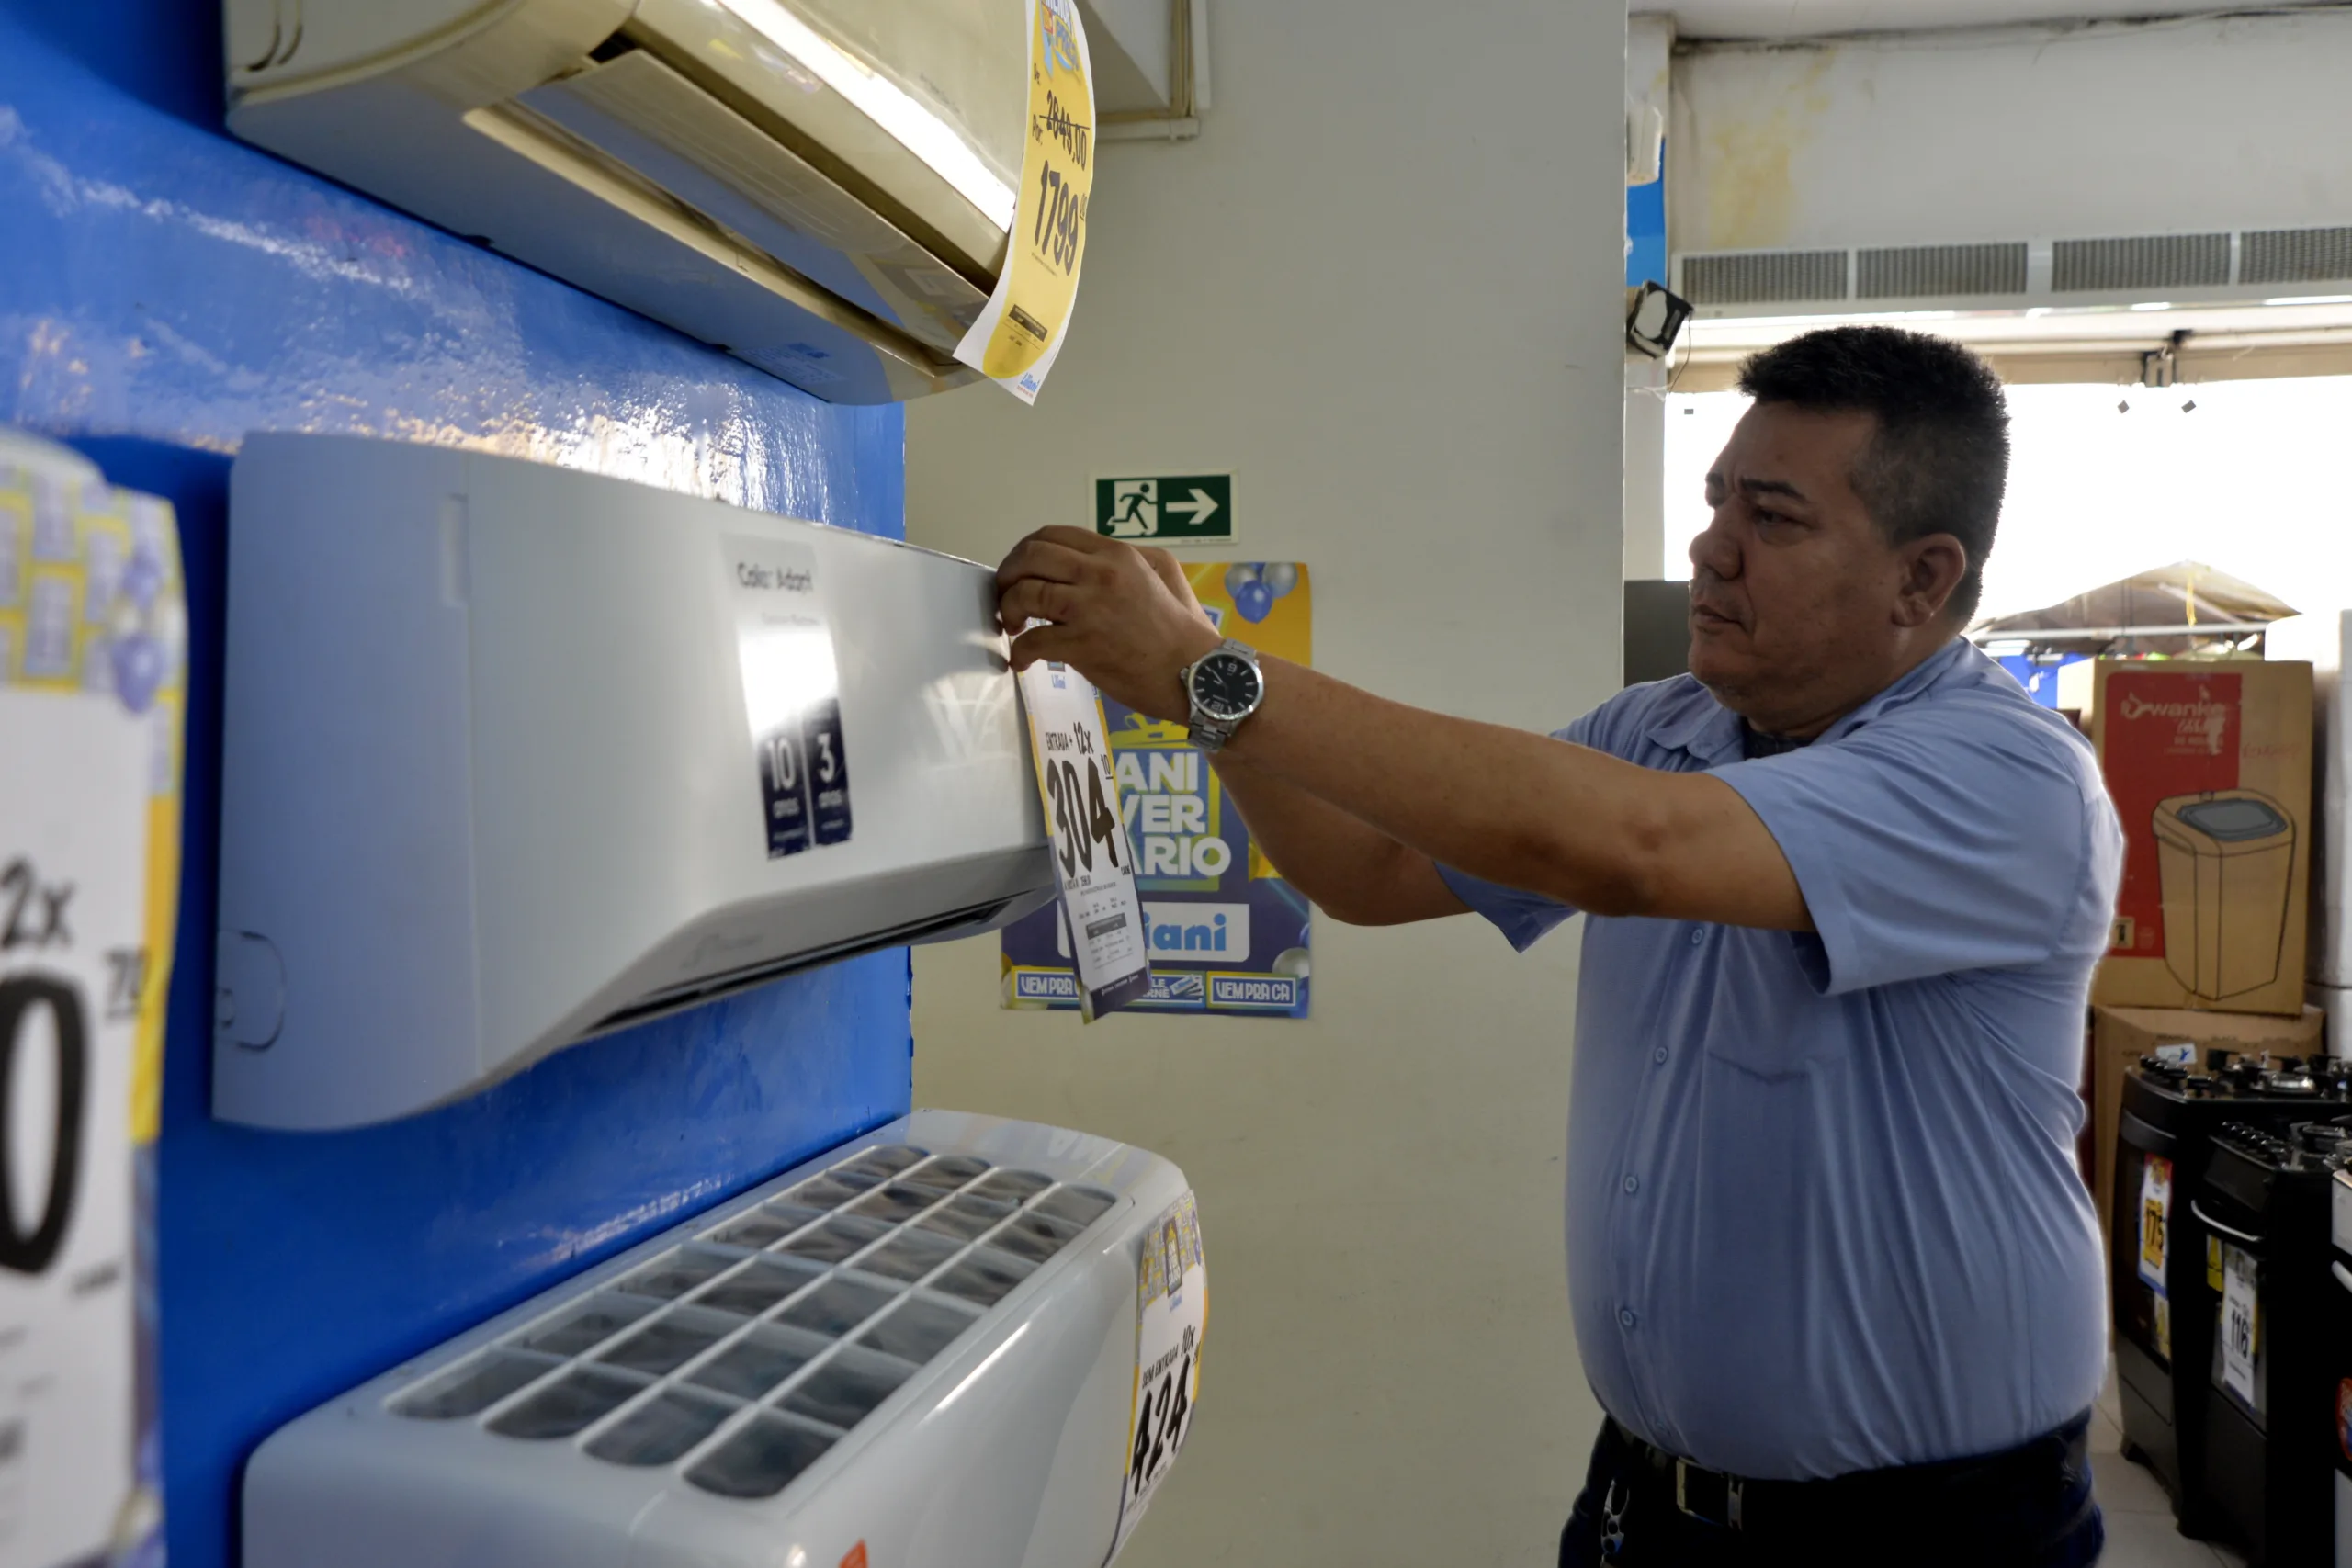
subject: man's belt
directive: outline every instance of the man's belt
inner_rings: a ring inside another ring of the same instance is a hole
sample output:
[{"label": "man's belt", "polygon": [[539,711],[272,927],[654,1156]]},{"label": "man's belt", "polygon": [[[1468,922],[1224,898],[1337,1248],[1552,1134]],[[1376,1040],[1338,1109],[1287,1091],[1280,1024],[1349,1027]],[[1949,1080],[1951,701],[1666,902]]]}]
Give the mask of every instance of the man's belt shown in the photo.
[{"label": "man's belt", "polygon": [[[1657,1449],[1611,1419],[1606,1425],[1611,1437],[1651,1483],[1643,1489],[1693,1520],[1746,1534],[1824,1542],[1936,1519],[1938,1530],[1980,1527],[1996,1533],[2003,1521],[2067,1519],[2091,1506],[2087,1478],[2087,1412],[2085,1416],[2013,1449],[1961,1460],[1864,1471],[1826,1479],[1800,1481],[1750,1479],[1715,1471]],[[2065,1506],[2079,1491],[2079,1509]]]}]

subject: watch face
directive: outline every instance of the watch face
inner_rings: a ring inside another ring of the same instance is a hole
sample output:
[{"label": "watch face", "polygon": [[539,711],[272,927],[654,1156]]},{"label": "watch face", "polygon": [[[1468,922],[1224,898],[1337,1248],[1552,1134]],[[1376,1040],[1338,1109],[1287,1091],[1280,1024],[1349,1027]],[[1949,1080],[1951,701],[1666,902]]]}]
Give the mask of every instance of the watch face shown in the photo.
[{"label": "watch face", "polygon": [[1262,687],[1258,670],[1247,660],[1231,653],[1215,652],[1205,656],[1194,669],[1191,683],[1193,698],[1200,709],[1216,720],[1238,720],[1252,712]]}]

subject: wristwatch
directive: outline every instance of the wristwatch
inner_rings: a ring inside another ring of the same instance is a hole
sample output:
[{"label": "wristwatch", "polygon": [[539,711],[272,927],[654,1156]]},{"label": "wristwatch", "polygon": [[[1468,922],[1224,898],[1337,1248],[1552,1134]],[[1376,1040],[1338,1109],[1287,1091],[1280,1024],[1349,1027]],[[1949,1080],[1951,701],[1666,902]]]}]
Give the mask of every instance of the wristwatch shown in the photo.
[{"label": "wristwatch", "polygon": [[1237,640],[1227,639],[1181,672],[1191,706],[1188,739],[1202,750],[1215,752],[1227,742],[1240,724],[1259,708],[1265,687],[1256,650]]}]

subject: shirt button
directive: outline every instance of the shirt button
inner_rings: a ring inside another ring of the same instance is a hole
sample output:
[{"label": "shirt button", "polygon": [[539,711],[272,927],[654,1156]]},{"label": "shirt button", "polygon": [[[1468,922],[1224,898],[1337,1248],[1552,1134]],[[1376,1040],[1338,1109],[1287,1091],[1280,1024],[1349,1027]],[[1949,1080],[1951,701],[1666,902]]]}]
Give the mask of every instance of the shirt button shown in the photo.
[{"label": "shirt button", "polygon": [[1704,939],[1703,929],[1694,928],[1690,933],[1690,944],[1695,947],[1702,945]]},{"label": "shirt button", "polygon": [[1638,1320],[1637,1315],[1631,1307],[1622,1308],[1618,1316],[1622,1327],[1627,1330],[1632,1330],[1636,1326]]},{"label": "shirt button", "polygon": [[1639,1186],[1639,1180],[1636,1176],[1629,1173],[1623,1179],[1623,1189],[1625,1193],[1630,1195],[1637,1192]]},{"label": "shirt button", "polygon": [[1660,1046],[1654,1051],[1654,1062],[1657,1065],[1664,1066],[1668,1059],[1668,1053],[1666,1047]]}]

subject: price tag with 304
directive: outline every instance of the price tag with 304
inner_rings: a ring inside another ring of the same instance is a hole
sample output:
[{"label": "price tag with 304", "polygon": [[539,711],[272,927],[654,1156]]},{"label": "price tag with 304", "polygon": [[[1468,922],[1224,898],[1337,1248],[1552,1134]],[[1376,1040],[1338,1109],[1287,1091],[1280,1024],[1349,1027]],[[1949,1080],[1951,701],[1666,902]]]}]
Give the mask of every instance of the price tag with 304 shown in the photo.
[{"label": "price tag with 304", "polygon": [[1207,1306],[1205,1263],[1195,1197],[1189,1191],[1156,1221],[1146,1235],[1138,1269],[1137,1359],[1134,1402],[1125,1445],[1119,1519],[1110,1556],[1114,1558],[1134,1529],[1189,1434],[1200,1391]]},{"label": "price tag with 304", "polygon": [[1075,964],[1081,1014],[1088,1020],[1143,998],[1151,985],[1141,906],[1098,694],[1085,677],[1068,666],[1041,661],[1022,671],[1020,683],[1039,784],[1053,847],[1056,874]]}]

